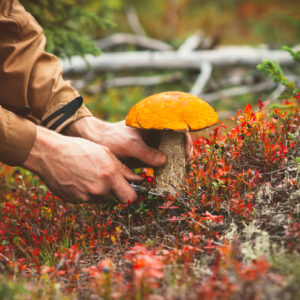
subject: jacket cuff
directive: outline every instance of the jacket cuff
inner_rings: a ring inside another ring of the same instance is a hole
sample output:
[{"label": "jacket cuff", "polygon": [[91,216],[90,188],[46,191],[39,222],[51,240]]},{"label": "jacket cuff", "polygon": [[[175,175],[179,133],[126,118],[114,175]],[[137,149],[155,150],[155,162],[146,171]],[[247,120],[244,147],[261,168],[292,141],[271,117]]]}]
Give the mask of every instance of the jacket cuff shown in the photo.
[{"label": "jacket cuff", "polygon": [[28,156],[34,144],[36,136],[36,125],[28,120],[18,116],[11,112],[0,108],[1,121],[0,122],[0,137],[1,141],[0,154],[0,161],[9,165],[16,166],[21,166],[24,162]]},{"label": "jacket cuff", "polygon": [[[93,115],[91,113],[84,104],[82,104],[80,108],[69,118],[58,127],[54,130],[57,132],[61,132],[65,127],[74,122],[84,117],[88,117]],[[72,98],[68,99],[68,101],[59,102],[61,103],[55,105],[43,116],[43,120],[47,119],[48,117],[58,110],[66,105],[73,100],[75,99],[74,95]],[[58,120],[61,116],[57,116],[59,117],[53,119],[51,122],[47,123],[47,128],[50,128],[53,123]]]}]

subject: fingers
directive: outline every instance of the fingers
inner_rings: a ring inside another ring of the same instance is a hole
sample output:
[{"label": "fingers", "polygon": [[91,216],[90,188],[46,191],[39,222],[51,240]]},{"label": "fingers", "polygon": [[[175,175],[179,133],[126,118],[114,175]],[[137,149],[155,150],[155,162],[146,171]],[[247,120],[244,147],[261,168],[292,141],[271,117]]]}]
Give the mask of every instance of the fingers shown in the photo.
[{"label": "fingers", "polygon": [[191,135],[188,133],[186,133],[185,136],[185,147],[186,157],[188,161],[192,159],[193,155],[193,143]]},{"label": "fingers", "polygon": [[142,181],[143,179],[143,177],[134,173],[124,164],[120,161],[112,154],[110,154],[110,155],[117,167],[120,171],[123,176],[129,181]]},{"label": "fingers", "polygon": [[121,176],[117,176],[115,182],[114,180],[114,185],[112,188],[112,190],[120,201],[123,203],[133,202],[137,200],[137,195],[135,191],[134,190],[125,179],[124,177],[120,175]]},{"label": "fingers", "polygon": [[137,199],[137,195],[133,188],[130,186],[127,180],[132,181],[142,181],[143,177],[133,173],[127,166],[122,163],[113,155],[112,156],[112,157],[117,167],[120,172],[119,176],[116,176],[112,190],[120,201],[123,203],[133,202]]},{"label": "fingers", "polygon": [[134,145],[134,149],[132,151],[132,156],[143,162],[147,165],[155,167],[159,167],[165,164],[167,159],[166,155],[162,152],[159,150],[150,147],[142,140],[141,139],[138,143]]},{"label": "fingers", "polygon": [[129,181],[143,181],[143,177],[134,173],[124,164],[119,161],[118,160],[117,165],[121,173],[124,177],[125,178]]},{"label": "fingers", "polygon": [[112,191],[122,203],[134,202],[137,198],[137,195],[133,188],[130,185],[127,180],[132,181],[142,181],[143,179],[142,177],[138,175],[133,173],[130,169],[118,160],[112,153],[108,152],[109,156],[111,157],[112,161],[116,166],[117,171],[114,175],[114,177],[112,183],[112,187],[111,189]]}]

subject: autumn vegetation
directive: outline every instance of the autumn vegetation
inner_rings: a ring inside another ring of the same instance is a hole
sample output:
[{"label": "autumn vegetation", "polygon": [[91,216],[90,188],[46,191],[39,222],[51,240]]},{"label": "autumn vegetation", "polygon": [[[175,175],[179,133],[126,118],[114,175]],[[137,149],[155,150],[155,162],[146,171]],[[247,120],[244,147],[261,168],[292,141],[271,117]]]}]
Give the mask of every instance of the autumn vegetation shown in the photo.
[{"label": "autumn vegetation", "polygon": [[[299,136],[300,114],[300,92],[296,84],[286,76],[277,62],[265,61],[258,68],[283,88],[280,98],[272,101],[266,96],[255,99],[247,96],[240,100],[239,108],[231,118],[220,121],[217,125],[194,136],[193,159],[188,163],[183,196],[161,197],[140,193],[137,202],[126,205],[119,203],[117,199],[106,202],[74,205],[66,203],[52,194],[37,176],[24,169],[0,164],[0,299],[148,299],[153,300],[172,299],[298,299],[300,282],[300,140]],[[107,105],[109,97],[126,111],[127,100],[121,103],[122,93],[111,88],[105,95],[102,103],[89,99],[89,108],[99,115],[107,116],[111,119],[120,118],[120,111],[114,112],[114,103]],[[256,14],[262,14],[269,8],[247,0],[247,4],[235,7],[249,20]],[[141,168],[134,171],[144,176],[143,186],[155,187],[155,177],[152,169]],[[295,67],[300,60],[300,52],[286,47],[295,61]],[[67,56],[75,53],[72,49],[67,52],[61,48],[54,53]],[[118,1],[111,1],[117,5],[106,10],[112,12],[123,3]],[[136,97],[148,92],[133,88]],[[66,38],[76,44],[65,27]],[[178,35],[187,25],[178,25]],[[37,9],[34,3],[29,1],[28,8]],[[59,45],[49,44],[50,49],[59,49]],[[179,1],[184,11],[184,4],[194,1]],[[103,14],[105,18],[110,19],[111,14]],[[90,1],[90,9],[97,7]],[[159,33],[167,36],[169,31]],[[58,6],[59,11],[65,6]],[[145,16],[145,23],[150,21]]]},{"label": "autumn vegetation", "polygon": [[[194,298],[212,299],[236,297],[250,299],[299,293],[296,287],[299,279],[297,261],[299,246],[299,135],[299,94],[292,100],[286,101],[279,107],[271,109],[260,101],[258,110],[253,110],[249,104],[234,117],[234,126],[228,129],[222,122],[206,137],[199,137],[194,143],[194,157],[189,166],[185,199],[171,198],[163,199],[141,195],[137,203],[126,205],[113,201],[109,203],[73,205],[61,202],[34,176],[27,171],[1,165],[1,221],[0,225],[1,243],[0,249],[2,277],[0,287],[3,294],[17,299],[26,298],[30,292],[30,299],[75,296],[88,298],[96,295],[105,299],[159,299]],[[150,170],[142,170],[147,184],[153,184]],[[286,259],[291,269],[295,274],[286,272]],[[3,278],[10,278],[9,283]]]}]

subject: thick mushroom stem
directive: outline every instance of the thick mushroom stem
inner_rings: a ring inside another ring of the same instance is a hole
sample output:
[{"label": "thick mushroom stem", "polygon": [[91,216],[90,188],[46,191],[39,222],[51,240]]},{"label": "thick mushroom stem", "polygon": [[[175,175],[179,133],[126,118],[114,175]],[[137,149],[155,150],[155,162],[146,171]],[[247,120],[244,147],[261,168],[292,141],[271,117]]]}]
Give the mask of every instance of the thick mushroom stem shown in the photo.
[{"label": "thick mushroom stem", "polygon": [[167,156],[167,162],[163,167],[159,168],[155,171],[156,179],[156,188],[168,191],[169,193],[173,195],[177,193],[180,195],[183,189],[184,177],[186,173],[185,145],[185,137],[184,133],[168,131],[163,131],[161,134],[161,139],[159,149],[164,152]]}]

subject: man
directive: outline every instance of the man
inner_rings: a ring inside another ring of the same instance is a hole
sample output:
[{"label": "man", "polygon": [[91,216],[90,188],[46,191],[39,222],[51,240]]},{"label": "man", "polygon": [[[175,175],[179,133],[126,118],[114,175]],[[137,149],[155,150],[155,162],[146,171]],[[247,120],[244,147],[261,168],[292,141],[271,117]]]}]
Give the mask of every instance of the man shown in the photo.
[{"label": "man", "polygon": [[[58,58],[44,51],[46,41],[41,28],[32,17],[17,0],[0,0],[0,161],[10,165],[17,165],[22,166],[38,174],[44,181],[51,191],[64,200],[72,202],[108,199],[114,194],[124,203],[135,201],[137,195],[128,182],[141,180],[140,176],[136,175],[120,161],[129,157],[137,159],[148,165],[155,167],[162,166],[166,160],[165,155],[158,150],[150,147],[143,140],[141,131],[127,127],[124,122],[112,124],[100,120],[94,117],[82,103],[82,99],[76,90],[63,80],[61,67]],[[192,148],[190,136],[187,136],[187,152],[189,156]]]}]

